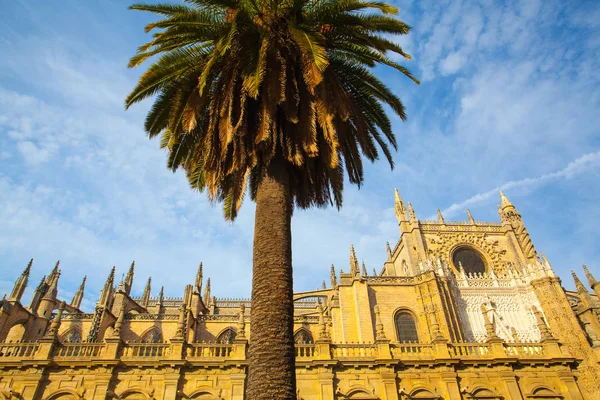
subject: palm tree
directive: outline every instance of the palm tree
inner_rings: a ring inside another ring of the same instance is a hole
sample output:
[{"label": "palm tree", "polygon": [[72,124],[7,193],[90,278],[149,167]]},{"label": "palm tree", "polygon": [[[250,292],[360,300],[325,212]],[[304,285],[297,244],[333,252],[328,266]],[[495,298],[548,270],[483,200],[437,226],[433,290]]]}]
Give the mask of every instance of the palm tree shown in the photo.
[{"label": "palm tree", "polygon": [[247,189],[256,204],[254,240],[251,321],[248,376],[246,393],[248,399],[291,399],[296,397],[293,328],[291,219],[294,208],[341,206],[345,170],[350,182],[360,186],[363,180],[363,156],[372,161],[378,160],[380,150],[393,168],[390,146],[396,149],[396,141],[384,106],[389,106],[402,120],[406,118],[403,104],[369,69],[378,65],[386,65],[417,81],[407,70],[385,54],[391,53],[410,58],[391,37],[409,33],[409,26],[393,17],[397,9],[383,2],[356,0],[188,0],[183,4],[132,5],[132,9],[152,12],[163,18],[146,26],[146,32],[155,31],[152,40],[139,48],[128,67],[135,67],[152,58],[152,62],[126,100],[126,108],[150,96],[155,96],[144,127],[150,138],[161,135],[161,146],[168,151],[168,167],[173,170],[183,168],[192,188],[207,193],[209,200],[222,202],[226,219],[235,219]]}]

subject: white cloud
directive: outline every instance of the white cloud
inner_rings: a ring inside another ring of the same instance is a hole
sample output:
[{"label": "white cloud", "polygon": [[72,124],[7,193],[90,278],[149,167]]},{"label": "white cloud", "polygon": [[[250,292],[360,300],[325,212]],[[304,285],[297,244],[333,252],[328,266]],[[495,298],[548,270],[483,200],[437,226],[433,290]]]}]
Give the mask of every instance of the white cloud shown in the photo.
[{"label": "white cloud", "polygon": [[41,164],[46,162],[51,158],[51,153],[48,149],[44,149],[39,147],[35,144],[29,141],[26,141],[17,143],[17,148],[23,157],[26,163],[33,165]]},{"label": "white cloud", "polygon": [[466,61],[466,57],[459,52],[453,52],[444,58],[440,63],[440,70],[443,75],[449,75],[454,74],[460,70],[467,60]]}]

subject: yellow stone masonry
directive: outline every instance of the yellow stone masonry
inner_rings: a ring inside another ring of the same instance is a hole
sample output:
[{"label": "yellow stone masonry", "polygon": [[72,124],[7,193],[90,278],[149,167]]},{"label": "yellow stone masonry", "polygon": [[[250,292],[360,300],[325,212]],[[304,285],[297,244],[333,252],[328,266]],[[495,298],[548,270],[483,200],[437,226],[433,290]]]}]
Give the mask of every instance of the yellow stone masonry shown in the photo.
[{"label": "yellow stone masonry", "polygon": [[[368,276],[351,246],[348,272],[331,270],[329,287],[295,294],[295,332],[298,399],[309,400],[402,400],[406,399],[453,400],[522,400],[531,399],[600,400],[600,285],[584,265],[591,293],[574,273],[577,292],[565,291],[544,254],[539,256],[515,206],[501,193],[500,222],[476,222],[468,211],[468,221],[448,222],[439,211],[437,221],[419,221],[410,203],[406,205],[396,191],[395,208],[400,234],[397,245],[388,247],[388,258],[377,274]],[[151,279],[140,298],[130,296],[135,266],[131,265],[125,279],[116,285],[114,268],[107,279],[93,312],[86,313],[80,309],[85,287],[85,279],[71,302],[63,301],[58,292],[59,264],[38,284],[28,305],[21,302],[32,266],[31,261],[0,305],[0,399],[169,399],[242,400],[246,376],[251,302],[247,299],[221,299],[211,296],[209,279],[204,285],[201,264],[193,285],[187,285],[181,298],[153,296]]]}]

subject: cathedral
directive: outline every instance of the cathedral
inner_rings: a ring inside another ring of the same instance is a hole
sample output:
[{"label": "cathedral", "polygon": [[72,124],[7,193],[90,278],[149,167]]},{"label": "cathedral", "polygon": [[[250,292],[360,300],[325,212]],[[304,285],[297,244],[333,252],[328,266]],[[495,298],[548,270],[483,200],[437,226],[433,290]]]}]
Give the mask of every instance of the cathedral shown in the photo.
[{"label": "cathedral", "polygon": [[[387,260],[378,270],[366,271],[351,245],[349,265],[338,271],[331,266],[329,283],[314,291],[294,293],[297,398],[305,400],[460,400],[475,399],[498,400],[600,400],[600,285],[584,265],[583,269],[589,288],[573,273],[577,291],[565,291],[546,257],[535,248],[518,210],[501,192],[498,222],[476,222],[467,210],[468,221],[446,221],[439,210],[437,221],[418,220],[410,203],[405,203],[396,191],[395,208],[400,240],[394,245],[387,244]],[[75,399],[164,399],[243,400],[246,376],[251,300],[212,297],[209,279],[204,282],[201,263],[193,284],[187,285],[182,297],[153,296],[150,278],[141,297],[131,296],[135,264],[118,284],[113,267],[91,313],[80,310],[86,278],[70,302],[57,291],[61,272],[58,263],[37,286],[27,304],[22,298],[33,266],[31,261],[16,281],[13,291],[0,302],[0,399],[70,400]]]}]

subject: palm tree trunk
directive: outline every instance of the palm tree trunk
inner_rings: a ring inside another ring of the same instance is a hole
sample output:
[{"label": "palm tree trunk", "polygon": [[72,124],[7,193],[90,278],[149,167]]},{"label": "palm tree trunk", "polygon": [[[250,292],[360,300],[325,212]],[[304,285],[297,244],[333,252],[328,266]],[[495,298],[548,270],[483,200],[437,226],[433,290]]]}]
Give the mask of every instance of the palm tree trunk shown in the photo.
[{"label": "palm tree trunk", "polygon": [[248,400],[282,400],[295,399],[295,355],[293,335],[293,293],[291,231],[292,201],[289,191],[289,176],[282,162],[272,162],[257,190],[254,239],[251,319],[250,323],[249,366],[246,395]]}]

